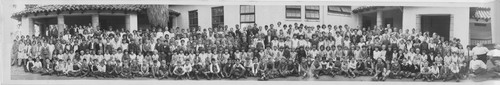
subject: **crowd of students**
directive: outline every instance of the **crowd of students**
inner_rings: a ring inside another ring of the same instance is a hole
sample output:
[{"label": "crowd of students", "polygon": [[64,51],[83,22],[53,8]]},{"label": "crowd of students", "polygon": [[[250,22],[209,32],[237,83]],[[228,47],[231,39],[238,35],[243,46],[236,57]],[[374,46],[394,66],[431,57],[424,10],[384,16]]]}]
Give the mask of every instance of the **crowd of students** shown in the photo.
[{"label": "crowd of students", "polygon": [[[26,72],[39,73],[43,75],[52,75],[78,77],[112,78],[119,77],[123,78],[148,77],[162,79],[170,78],[179,79],[237,79],[249,77],[257,77],[261,80],[293,76],[299,76],[304,78],[324,76],[344,76],[350,78],[355,78],[359,76],[373,76],[372,81],[383,81],[389,78],[394,79],[409,78],[414,80],[421,79],[426,81],[443,80],[454,80],[458,81],[474,75],[480,75],[491,71],[498,76],[500,71],[498,63],[489,71],[486,67],[487,58],[477,57],[487,55],[473,51],[490,51],[480,44],[473,48],[464,49],[459,39],[454,39],[447,40],[435,33],[425,32],[420,32],[414,29],[401,30],[390,26],[376,26],[364,28],[352,28],[347,25],[328,25],[306,26],[302,24],[283,24],[279,22],[275,25],[271,24],[263,27],[257,25],[242,27],[238,25],[230,28],[227,25],[213,28],[193,28],[189,29],[173,28],[149,28],[142,30],[127,31],[123,29],[119,30],[101,29],[90,26],[78,26],[66,27],[61,31],[55,26],[51,26],[45,35],[30,35],[18,36],[14,41],[13,49],[12,64],[24,67]],[[489,52],[488,56],[499,57],[500,52]],[[500,50],[499,45],[495,50]]]}]

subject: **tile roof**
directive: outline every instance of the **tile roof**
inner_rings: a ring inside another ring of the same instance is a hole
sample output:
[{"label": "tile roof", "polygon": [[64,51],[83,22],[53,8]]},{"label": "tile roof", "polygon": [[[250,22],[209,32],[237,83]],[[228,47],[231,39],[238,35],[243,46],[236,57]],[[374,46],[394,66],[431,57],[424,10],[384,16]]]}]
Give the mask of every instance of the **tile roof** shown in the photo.
[{"label": "tile roof", "polygon": [[131,5],[42,5],[44,6],[39,6],[27,9],[13,14],[13,16],[25,15],[27,14],[42,13],[60,11],[69,11],[88,10],[113,10],[132,11],[140,11],[143,9],[139,6]]},{"label": "tile roof", "polygon": [[[27,9],[13,14],[12,17],[19,17],[22,15],[32,14],[39,13],[43,13],[59,11],[69,11],[88,10],[111,10],[130,11],[141,11],[147,9],[147,5],[42,5],[44,6],[39,6]],[[170,9],[169,8],[170,14],[178,15],[181,14],[176,11],[171,9]]]},{"label": "tile roof", "polygon": [[352,10],[353,13],[358,13],[367,11],[374,10],[381,8],[384,8],[384,6],[362,6],[360,7],[359,7],[355,9]]}]

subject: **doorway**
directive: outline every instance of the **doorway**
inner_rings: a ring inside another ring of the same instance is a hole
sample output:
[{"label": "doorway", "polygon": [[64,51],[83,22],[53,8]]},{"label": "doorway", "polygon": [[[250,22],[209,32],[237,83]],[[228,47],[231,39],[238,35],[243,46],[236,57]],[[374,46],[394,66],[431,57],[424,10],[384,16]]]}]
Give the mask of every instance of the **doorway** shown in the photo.
[{"label": "doorway", "polygon": [[436,33],[440,36],[444,37],[445,40],[449,40],[450,36],[450,25],[451,15],[421,15],[421,32],[429,32],[429,34]]}]

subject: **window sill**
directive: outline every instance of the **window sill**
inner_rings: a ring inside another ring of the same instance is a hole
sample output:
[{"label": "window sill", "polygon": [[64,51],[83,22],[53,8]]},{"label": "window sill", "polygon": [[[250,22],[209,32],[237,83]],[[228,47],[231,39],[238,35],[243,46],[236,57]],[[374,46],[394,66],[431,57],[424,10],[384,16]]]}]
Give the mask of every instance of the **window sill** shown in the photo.
[{"label": "window sill", "polygon": [[287,19],[284,21],[292,21],[301,22],[303,20],[299,19]]},{"label": "window sill", "polygon": [[339,16],[350,17],[351,15],[350,14],[346,14],[334,13],[329,13],[326,15],[333,16]]},{"label": "window sill", "polygon": [[306,22],[320,22],[320,20],[318,19],[306,19]]}]

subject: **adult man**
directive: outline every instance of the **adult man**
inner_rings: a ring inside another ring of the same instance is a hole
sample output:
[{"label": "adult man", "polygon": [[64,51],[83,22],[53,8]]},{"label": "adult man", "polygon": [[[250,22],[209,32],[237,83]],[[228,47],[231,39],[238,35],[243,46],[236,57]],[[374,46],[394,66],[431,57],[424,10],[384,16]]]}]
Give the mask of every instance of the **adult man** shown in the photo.
[{"label": "adult man", "polygon": [[477,44],[472,50],[474,54],[475,55],[476,55],[478,59],[482,61],[486,64],[487,62],[487,58],[486,54],[487,54],[489,50],[485,47],[482,45],[484,44],[478,43]]},{"label": "adult man", "polygon": [[496,44],[498,45],[495,45],[495,49],[492,50],[487,53],[487,54],[489,57],[491,62],[495,65],[498,65],[495,63],[498,63],[497,60],[500,60],[500,44]]}]

